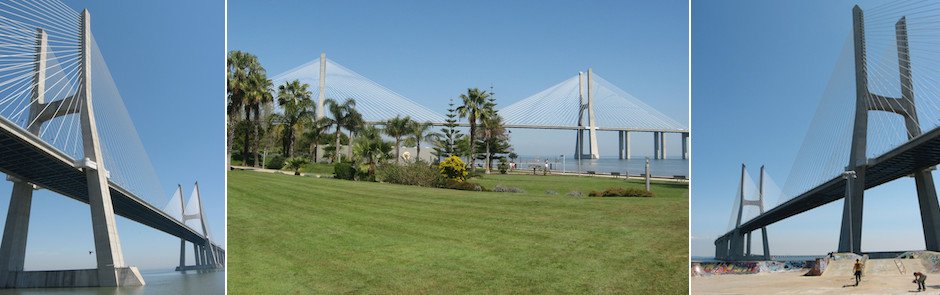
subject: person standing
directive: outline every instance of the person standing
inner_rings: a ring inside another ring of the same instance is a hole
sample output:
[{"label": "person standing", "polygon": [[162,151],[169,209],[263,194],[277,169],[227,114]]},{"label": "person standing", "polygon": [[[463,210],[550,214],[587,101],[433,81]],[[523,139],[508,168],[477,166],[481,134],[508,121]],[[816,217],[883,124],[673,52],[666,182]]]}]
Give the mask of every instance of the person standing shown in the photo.
[{"label": "person standing", "polygon": [[918,292],[922,291],[926,291],[925,283],[926,277],[926,275],[920,272],[916,272],[913,274],[915,278],[913,282],[914,283],[918,285]]},{"label": "person standing", "polygon": [[856,259],[856,261],[853,268],[854,272],[855,282],[856,280],[855,286],[858,286],[859,283],[861,278],[862,270],[863,266],[859,259]]}]

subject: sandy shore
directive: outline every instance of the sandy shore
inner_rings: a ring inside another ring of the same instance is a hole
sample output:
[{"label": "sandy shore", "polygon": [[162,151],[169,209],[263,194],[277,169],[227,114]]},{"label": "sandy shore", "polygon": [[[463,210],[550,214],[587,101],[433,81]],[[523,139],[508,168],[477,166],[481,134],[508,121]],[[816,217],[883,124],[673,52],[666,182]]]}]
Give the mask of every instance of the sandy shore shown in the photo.
[{"label": "sandy shore", "polygon": [[[913,275],[881,275],[864,277],[861,283],[858,287],[844,285],[854,285],[854,279],[850,276],[803,276],[804,272],[786,272],[784,273],[768,273],[748,275],[725,275],[701,277],[692,277],[691,282],[691,294],[698,294],[907,294],[916,293],[916,285],[912,283]],[[940,294],[940,275],[929,274],[926,283],[927,291],[919,294]]]}]

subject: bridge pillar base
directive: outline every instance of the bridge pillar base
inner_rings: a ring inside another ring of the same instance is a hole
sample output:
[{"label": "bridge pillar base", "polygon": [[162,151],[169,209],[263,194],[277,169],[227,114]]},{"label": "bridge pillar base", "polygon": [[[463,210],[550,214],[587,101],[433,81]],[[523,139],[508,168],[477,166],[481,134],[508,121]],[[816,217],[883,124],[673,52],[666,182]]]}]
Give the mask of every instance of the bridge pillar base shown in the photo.
[{"label": "bridge pillar base", "polygon": [[114,274],[117,279],[116,285],[108,284],[103,284],[99,279],[99,273],[103,270],[95,269],[69,270],[39,271],[14,271],[8,272],[4,284],[3,288],[60,288],[83,287],[105,287],[128,286],[144,286],[145,282],[139,271],[136,267],[123,267],[113,269]]},{"label": "bridge pillar base", "polygon": [[914,176],[920,210],[925,241],[926,250],[933,251],[940,251],[940,205],[938,202],[934,181],[930,170],[916,172]]},{"label": "bridge pillar base", "polygon": [[13,185],[13,190],[8,211],[2,239],[0,243],[0,282],[7,280],[6,274],[11,272],[22,271],[24,268],[28,230],[33,190],[32,184],[25,182],[14,180]]}]

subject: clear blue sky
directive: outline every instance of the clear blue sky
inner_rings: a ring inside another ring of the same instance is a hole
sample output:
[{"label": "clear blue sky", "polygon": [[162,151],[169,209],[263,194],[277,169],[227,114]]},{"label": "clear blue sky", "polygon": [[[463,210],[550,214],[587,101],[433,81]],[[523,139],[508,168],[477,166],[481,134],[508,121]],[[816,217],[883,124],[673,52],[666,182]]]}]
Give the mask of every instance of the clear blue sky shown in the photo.
[{"label": "clear blue sky", "polygon": [[[216,235],[215,241],[224,241],[224,47],[224,1],[132,1],[65,1],[69,6],[78,11],[88,7],[91,14],[92,31],[159,177],[168,194],[172,193],[178,183],[183,184],[187,199],[193,182],[199,181],[211,232]],[[74,269],[95,267],[95,257],[87,252],[94,249],[88,205],[41,189],[34,194],[26,261],[26,269]],[[126,264],[144,269],[170,267],[178,264],[180,239],[120,217],[117,222]],[[2,181],[0,185],[0,212],[5,215],[9,204],[10,182]]]},{"label": "clear blue sky", "polygon": [[[448,99],[455,98],[469,87],[488,88],[493,85],[499,105],[505,106],[536,93],[592,67],[597,74],[683,124],[688,124],[688,1],[472,1],[468,2],[438,1],[281,1],[277,2],[233,0],[228,3],[228,48],[255,53],[272,76],[317,58],[322,50],[331,59],[403,95],[440,113],[446,112]],[[571,154],[575,132],[513,130],[513,143],[519,154],[542,155]],[[616,132],[602,132],[599,137],[602,155],[616,156]],[[650,135],[638,135],[634,149],[637,155],[649,154],[652,149]],[[670,136],[668,154],[673,157],[679,154],[678,136]]]},{"label": "clear blue sky", "polygon": [[[751,175],[757,176],[760,165],[766,165],[770,176],[782,187],[786,179],[846,40],[851,33],[851,9],[857,2],[863,9],[880,5],[878,1],[805,1],[693,1],[692,12],[693,39],[692,45],[694,161],[692,167],[692,256],[710,256],[714,254],[713,238],[725,233],[743,162],[748,164]],[[923,249],[924,245],[913,180],[905,178],[867,191],[864,209],[862,251]],[[823,254],[836,250],[839,234],[842,205],[841,200],[769,226],[771,254]]]}]

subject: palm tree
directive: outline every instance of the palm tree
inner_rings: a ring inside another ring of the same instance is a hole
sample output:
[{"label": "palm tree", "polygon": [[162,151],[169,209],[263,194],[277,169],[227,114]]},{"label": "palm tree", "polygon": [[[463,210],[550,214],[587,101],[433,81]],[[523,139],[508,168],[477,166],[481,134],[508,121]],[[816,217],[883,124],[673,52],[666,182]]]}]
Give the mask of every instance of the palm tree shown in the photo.
[{"label": "palm tree", "polygon": [[348,124],[349,118],[351,111],[355,109],[356,101],[352,98],[348,98],[342,104],[332,99],[326,99],[325,104],[329,111],[332,117],[328,119],[329,125],[335,126],[335,149],[332,161],[334,163],[339,159],[340,145],[340,139],[341,129]]},{"label": "palm tree", "polygon": [[368,172],[369,176],[374,178],[377,163],[381,162],[388,158],[391,151],[391,145],[382,139],[379,128],[378,130],[375,126],[365,125],[361,129],[355,143],[352,148]]},{"label": "palm tree", "polygon": [[[259,131],[260,112],[261,107],[273,100],[272,89],[272,82],[267,77],[265,71],[254,71],[249,76],[244,100],[242,104],[245,112],[245,118],[249,125],[249,127],[254,126],[254,136],[257,140]],[[244,139],[243,155],[243,159],[246,164],[250,153],[249,148],[251,144],[251,138],[250,131],[246,131]],[[258,167],[258,157],[257,153],[259,141],[255,140],[255,161],[254,166]],[[254,119],[255,123],[252,123],[251,114],[254,114]]]},{"label": "palm tree", "polygon": [[330,126],[329,119],[325,118],[313,119],[316,116],[314,111],[307,115],[311,117],[307,120],[309,123],[303,135],[309,144],[310,154],[313,162],[317,162],[318,156],[319,145],[324,138],[323,132]]},{"label": "palm tree", "polygon": [[294,172],[294,175],[300,175],[299,169],[300,170],[303,166],[303,165],[308,163],[308,160],[302,157],[291,157],[286,160],[284,164],[285,164],[285,168],[289,169]]},{"label": "palm tree", "polygon": [[473,167],[476,159],[475,154],[474,156],[475,151],[477,122],[485,118],[486,114],[485,110],[491,108],[490,101],[487,99],[493,94],[486,91],[482,91],[477,88],[469,88],[466,94],[461,94],[460,97],[464,104],[456,108],[460,118],[468,118],[470,129],[470,151],[471,155],[470,160],[470,166]]},{"label": "palm tree", "polygon": [[412,123],[410,116],[405,116],[404,118],[397,116],[385,122],[385,128],[384,130],[385,134],[395,139],[395,145],[396,163],[400,163],[401,156],[400,151],[401,139],[410,133],[409,128]]},{"label": "palm tree", "polygon": [[302,131],[304,120],[308,119],[310,113],[315,113],[311,98],[312,94],[308,89],[309,85],[298,80],[293,80],[278,87],[278,104],[282,107],[283,111],[281,124],[284,124],[282,142],[284,152],[288,158],[293,156],[293,147],[295,139],[294,133]]},{"label": "palm tree", "polygon": [[[227,57],[227,98],[228,102],[227,111],[228,118],[227,135],[226,163],[228,164],[231,158],[232,147],[234,140],[234,134],[237,123],[237,118],[244,108],[244,104],[248,101],[247,94],[250,87],[249,77],[264,70],[258,61],[256,56],[242,51],[235,50],[230,52]],[[246,114],[247,119],[250,114]],[[247,158],[247,155],[242,156]]]},{"label": "palm tree", "polygon": [[415,141],[416,147],[416,159],[420,160],[421,154],[421,144],[422,140],[432,141],[437,138],[437,134],[431,133],[429,131],[432,126],[430,122],[426,122],[422,123],[416,121],[412,121],[408,128],[411,138]]},{"label": "palm tree", "polygon": [[[352,145],[354,136],[354,132],[359,131],[365,124],[362,114],[358,112],[355,108],[348,109],[348,114],[346,120],[344,120],[343,127],[347,130],[349,134],[348,138],[350,147]],[[352,159],[353,155],[352,147],[348,151],[348,155],[349,159]]]}]

